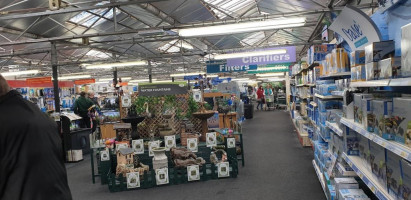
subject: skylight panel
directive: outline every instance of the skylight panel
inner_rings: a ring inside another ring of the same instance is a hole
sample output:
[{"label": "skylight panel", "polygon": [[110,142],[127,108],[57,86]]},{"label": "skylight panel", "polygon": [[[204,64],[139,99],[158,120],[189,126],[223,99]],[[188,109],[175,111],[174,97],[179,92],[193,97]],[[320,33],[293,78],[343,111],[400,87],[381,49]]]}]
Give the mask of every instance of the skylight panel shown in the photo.
[{"label": "skylight panel", "polygon": [[[85,11],[83,11],[80,13],[69,19],[69,23],[70,22],[82,25],[88,27],[95,26],[100,24],[106,21],[108,21],[103,18],[99,18],[101,17],[91,14],[93,13],[101,16],[105,13],[104,17],[109,19],[113,18],[113,9],[109,8],[101,8],[103,9],[98,9],[90,10],[89,12]],[[95,4],[97,6],[106,4],[109,1],[102,1],[102,2]],[[121,13],[118,9],[116,13],[117,15]]]},{"label": "skylight panel", "polygon": [[245,8],[246,7],[255,2],[254,0],[205,0],[205,2],[214,6],[218,8],[218,9],[211,7],[211,10],[220,18],[224,18],[228,16],[224,13],[226,13],[230,15],[240,14],[235,12]]},{"label": "skylight panel", "polygon": [[193,49],[193,46],[186,42],[181,40],[173,40],[158,48],[158,50],[163,51],[161,52],[166,52],[171,53],[180,52],[180,47],[184,48],[185,49]]},{"label": "skylight panel", "polygon": [[103,52],[95,50],[91,50],[85,54],[88,56],[98,58],[109,58],[110,56]]},{"label": "skylight panel", "polygon": [[254,33],[248,36],[239,42],[244,46],[250,46],[255,44],[259,41],[261,41],[264,37],[265,39],[265,35],[264,32],[256,32],[258,33]]}]

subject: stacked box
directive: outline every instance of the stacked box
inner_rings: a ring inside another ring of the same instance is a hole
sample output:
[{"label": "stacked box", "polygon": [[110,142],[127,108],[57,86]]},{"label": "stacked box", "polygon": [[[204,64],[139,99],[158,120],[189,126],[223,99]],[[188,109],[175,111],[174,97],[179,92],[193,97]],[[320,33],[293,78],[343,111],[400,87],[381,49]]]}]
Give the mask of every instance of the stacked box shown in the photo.
[{"label": "stacked box", "polygon": [[334,178],[335,186],[335,190],[338,191],[342,189],[358,189],[359,187],[358,182],[354,179],[356,178],[350,177],[346,177],[348,178]]},{"label": "stacked box", "polygon": [[395,154],[390,151],[387,151],[387,174],[386,172],[387,180],[387,187],[389,195],[395,199],[401,199],[398,197],[400,197],[402,189],[402,184],[401,169],[400,164],[401,166],[401,157]]},{"label": "stacked box", "polygon": [[411,29],[411,24],[407,24],[401,28],[402,33],[401,44],[401,76],[404,77],[410,77],[411,75]]},{"label": "stacked box", "polygon": [[411,164],[407,161],[403,159],[401,159],[402,181],[402,189],[400,190],[399,199],[410,200],[411,198]]},{"label": "stacked box", "polygon": [[377,62],[386,58],[393,57],[395,49],[394,41],[391,40],[387,41],[375,42],[366,46],[365,47],[365,63]]},{"label": "stacked box", "polygon": [[374,132],[378,135],[385,139],[390,140],[394,140],[396,136],[392,133],[391,128],[392,128],[389,124],[391,120],[392,112],[392,101],[390,100],[373,100],[372,104],[373,116],[374,120],[375,120],[373,124],[374,126]]},{"label": "stacked box", "polygon": [[393,67],[393,63],[391,63],[395,60],[392,58],[386,58],[388,59],[380,60],[378,63],[378,67],[380,72],[379,77],[379,79],[388,79],[392,78]]},{"label": "stacked box", "polygon": [[380,72],[379,68],[378,67],[378,63],[376,62],[372,62],[370,63],[366,63],[365,66],[365,77],[366,75],[365,80],[367,81],[371,80],[375,80],[378,79]]},{"label": "stacked box", "polygon": [[369,164],[370,150],[370,146],[369,148],[370,142],[367,137],[365,137],[361,135],[358,136],[359,140],[359,155],[363,162],[364,166],[366,166]]},{"label": "stacked box", "polygon": [[362,124],[364,128],[370,132],[373,132],[374,126],[374,120],[372,112],[372,99],[371,98],[367,99],[362,99],[362,104],[361,102],[363,114],[362,115],[363,119],[362,120]]},{"label": "stacked box", "polygon": [[385,189],[387,188],[386,175],[386,152],[385,148],[374,142],[370,142],[370,156],[369,160],[370,164],[369,165],[374,176],[382,185]]},{"label": "stacked box", "polygon": [[325,59],[326,54],[331,53],[332,49],[333,49],[337,46],[334,44],[323,44],[319,45],[312,45],[308,51],[308,64],[310,65],[316,61],[321,61]]},{"label": "stacked box", "polygon": [[339,190],[339,200],[369,200],[368,196],[362,191],[364,190],[358,189],[343,189]]},{"label": "stacked box", "polygon": [[345,138],[344,148],[344,152],[346,152],[348,156],[349,155],[359,155],[359,141],[358,134],[354,131],[350,129],[344,128],[346,129],[343,129],[344,138]]},{"label": "stacked box", "polygon": [[367,77],[366,70],[366,66],[364,65],[359,65],[356,70],[357,72],[357,81],[366,81]]},{"label": "stacked box", "polygon": [[351,67],[359,66],[360,65],[364,65],[365,63],[365,51],[363,50],[357,50],[350,53],[350,63]]},{"label": "stacked box", "polygon": [[358,75],[357,74],[357,66],[353,66],[352,68],[351,66],[351,80],[352,82],[356,82],[357,80]]},{"label": "stacked box", "polygon": [[393,78],[397,78],[401,77],[401,57],[393,57],[392,60],[393,60],[392,63],[392,76]]},{"label": "stacked box", "polygon": [[403,143],[409,147],[411,147],[411,99],[409,98],[394,98],[393,101],[393,108],[391,122],[388,124],[393,127],[391,128],[392,132],[395,136],[395,140],[398,142]]},{"label": "stacked box", "polygon": [[333,100],[319,100],[318,103],[319,111],[321,112],[325,112],[330,109],[341,109],[342,103],[341,101]]},{"label": "stacked box", "polygon": [[360,124],[362,124],[363,115],[362,106],[362,99],[368,99],[372,98],[372,95],[370,94],[361,94],[358,93],[354,94],[354,106],[353,104],[354,110],[354,121]]}]

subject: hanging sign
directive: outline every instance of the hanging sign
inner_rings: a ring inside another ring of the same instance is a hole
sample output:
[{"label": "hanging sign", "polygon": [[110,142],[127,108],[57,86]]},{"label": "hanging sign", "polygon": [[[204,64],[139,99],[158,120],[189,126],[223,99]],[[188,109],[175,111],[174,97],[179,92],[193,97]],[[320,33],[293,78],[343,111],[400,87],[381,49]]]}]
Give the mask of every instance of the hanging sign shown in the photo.
[{"label": "hanging sign", "polygon": [[187,92],[187,83],[185,82],[171,82],[167,83],[140,83],[138,88],[139,96],[160,96],[167,95],[186,94]]},{"label": "hanging sign", "polygon": [[347,42],[350,47],[352,51],[357,50],[363,50],[365,46],[372,43],[381,41],[381,34],[374,22],[371,19],[371,18],[359,9],[351,6],[346,6],[335,20],[331,25],[329,29],[333,30],[337,33]]},{"label": "hanging sign", "polygon": [[52,84],[52,78],[50,77],[40,77],[36,78],[30,78],[26,79],[26,82],[27,86],[43,85],[46,84]]},{"label": "hanging sign", "polygon": [[74,83],[76,85],[82,85],[95,83],[95,79],[82,79],[80,80],[75,80]]},{"label": "hanging sign", "polygon": [[252,56],[239,58],[227,59],[227,65],[230,66],[254,65],[272,64],[290,62],[295,62],[296,60],[296,50],[295,46],[290,46],[286,47],[280,47],[276,48],[260,49],[255,51],[262,51],[267,50],[265,51],[280,50],[284,50],[285,53],[279,54],[266,55],[258,56]]},{"label": "hanging sign", "polygon": [[203,77],[201,77],[198,75],[193,75],[189,76],[184,76],[184,80],[194,80],[202,78]]},{"label": "hanging sign", "polygon": [[251,70],[246,73],[250,74],[269,73],[276,72],[285,72],[289,71],[289,65],[290,67],[291,63],[284,63],[282,64],[270,64],[266,65],[258,66],[257,70]]},{"label": "hanging sign", "polygon": [[380,12],[384,12],[390,8],[392,7],[399,2],[404,1],[402,0],[386,0],[384,1],[378,1],[379,7],[378,11]]},{"label": "hanging sign", "polygon": [[216,64],[211,63],[207,64],[207,73],[216,73],[233,72],[237,72],[251,70],[255,70],[257,69],[257,65],[231,65],[231,66],[224,64]]}]

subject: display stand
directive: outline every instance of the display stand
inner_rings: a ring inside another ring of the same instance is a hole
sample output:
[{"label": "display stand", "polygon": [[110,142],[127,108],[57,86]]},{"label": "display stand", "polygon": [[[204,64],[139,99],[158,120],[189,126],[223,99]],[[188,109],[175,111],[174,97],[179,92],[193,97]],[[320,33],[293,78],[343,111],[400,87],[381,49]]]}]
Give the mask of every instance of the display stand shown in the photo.
[{"label": "display stand", "polygon": [[[67,162],[78,162],[83,160],[82,155],[90,153],[90,143],[89,136],[91,133],[91,128],[69,128],[75,124],[79,122],[82,118],[72,113],[62,113],[61,118],[62,129],[63,141],[63,149],[66,155],[65,160]],[[80,154],[80,150],[81,152],[81,157]]]}]

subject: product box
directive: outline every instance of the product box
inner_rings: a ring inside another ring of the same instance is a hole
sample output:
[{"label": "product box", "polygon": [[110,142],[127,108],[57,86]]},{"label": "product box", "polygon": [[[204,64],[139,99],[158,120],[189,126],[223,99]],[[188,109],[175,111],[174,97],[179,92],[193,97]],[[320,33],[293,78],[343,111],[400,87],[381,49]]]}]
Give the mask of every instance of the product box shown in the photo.
[{"label": "product box", "polygon": [[365,137],[361,135],[358,135],[359,141],[359,155],[363,162],[363,165],[366,166],[369,164],[370,150],[370,146],[369,148],[370,142],[367,137]]},{"label": "product box", "polygon": [[390,121],[392,113],[392,101],[390,100],[373,100],[372,104],[372,108],[373,112],[372,112],[374,120],[375,120],[373,124],[374,126],[374,132],[378,135],[385,139],[390,140],[394,140],[395,136],[391,131]]},{"label": "product box", "polygon": [[347,154],[348,155],[359,155],[359,141],[358,134],[354,131],[350,129],[343,129],[343,136],[345,137],[344,150]]},{"label": "product box", "polygon": [[362,125],[364,128],[365,129],[369,131],[369,132],[373,132],[374,127],[373,122],[374,124],[374,119],[372,113],[372,100],[371,98],[367,99],[362,99],[362,104],[361,102],[363,114],[362,115],[363,119],[362,120]]},{"label": "product box", "polygon": [[366,79],[366,70],[365,65],[358,65],[357,67],[356,65],[357,81],[365,81]]},{"label": "product box", "polygon": [[387,187],[389,195],[394,199],[401,199],[399,198],[402,190],[402,186],[401,167],[400,168],[402,158],[395,154],[390,151],[387,151],[387,164],[386,162],[387,168],[387,174],[386,172],[387,180]]},{"label": "product box", "polygon": [[392,62],[395,60],[392,58],[386,58],[388,59],[380,60],[378,63],[378,68],[380,72],[379,77],[379,79],[391,79],[392,77],[393,66]]},{"label": "product box", "polygon": [[356,178],[350,177],[346,177],[348,178],[334,178],[335,186],[336,191],[338,191],[342,189],[359,189],[359,187],[358,182],[354,179]]},{"label": "product box", "polygon": [[321,112],[325,112],[330,109],[341,109],[342,105],[342,102],[341,101],[333,100],[319,100],[318,103],[319,111]]},{"label": "product box", "polygon": [[400,78],[401,76],[401,57],[393,57],[392,60],[393,60],[392,63],[392,77],[395,78]]},{"label": "product box", "polygon": [[339,200],[370,200],[367,195],[362,191],[364,190],[358,189],[342,189],[338,191],[339,193]]},{"label": "product box", "polygon": [[352,82],[356,82],[357,80],[358,75],[357,74],[357,68],[358,67],[355,66],[351,67],[351,80]]},{"label": "product box", "polygon": [[357,66],[360,65],[364,65],[365,63],[365,51],[363,50],[357,50],[350,53],[350,63],[351,67]]},{"label": "product box", "polygon": [[375,80],[379,78],[380,71],[378,67],[378,63],[376,62],[372,62],[370,63],[366,63],[365,66],[365,77],[366,75],[365,80],[367,81],[371,80]]},{"label": "product box", "polygon": [[401,159],[402,180],[402,189],[400,190],[399,199],[410,200],[411,198],[411,164],[407,161],[403,159]]},{"label": "product box", "polygon": [[354,121],[360,124],[362,124],[363,115],[362,106],[362,99],[369,99],[373,97],[371,94],[367,94],[355,93],[354,96]]},{"label": "product box", "polygon": [[404,77],[410,77],[411,75],[411,29],[411,24],[407,24],[401,28],[402,33],[401,42],[401,76]]},{"label": "product box", "polygon": [[411,147],[411,99],[409,98],[394,98],[393,101],[393,108],[391,120],[390,124],[393,134],[395,134],[395,139],[396,141],[401,143],[405,143],[406,146]]},{"label": "product box", "polygon": [[370,156],[369,160],[371,169],[372,172],[374,177],[380,182],[382,186],[386,189],[387,184],[386,183],[386,152],[385,148],[374,142],[370,142]]},{"label": "product box", "polygon": [[375,42],[366,46],[365,47],[365,63],[376,62],[386,58],[393,57],[395,49],[394,41],[390,40],[387,41]]}]

